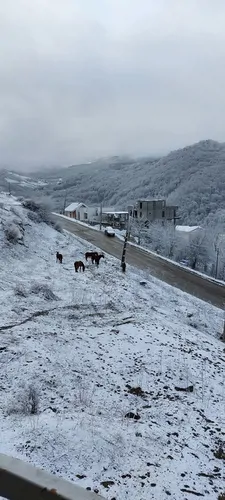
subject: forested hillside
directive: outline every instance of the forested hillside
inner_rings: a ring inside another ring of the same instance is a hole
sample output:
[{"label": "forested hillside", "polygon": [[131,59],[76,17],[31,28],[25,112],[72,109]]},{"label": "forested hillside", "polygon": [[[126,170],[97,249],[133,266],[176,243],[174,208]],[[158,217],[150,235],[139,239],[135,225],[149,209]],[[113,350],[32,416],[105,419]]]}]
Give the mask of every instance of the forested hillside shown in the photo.
[{"label": "forested hillside", "polygon": [[[87,165],[72,166],[68,168],[60,169],[53,171],[42,171],[31,176],[39,182],[35,189],[43,194],[51,197],[55,210],[62,210],[65,199],[67,204],[73,201],[81,201],[91,204],[99,204],[102,200],[104,204],[124,208],[133,203],[140,197],[157,197],[162,196],[167,198],[168,203],[178,204],[181,223],[196,224],[203,224],[216,219],[218,210],[221,218],[225,209],[225,144],[210,140],[206,140],[173,152],[160,159],[147,158],[135,159],[116,157],[97,161]],[[17,186],[14,182],[12,187],[15,193]],[[40,179],[45,181],[40,184]]]}]

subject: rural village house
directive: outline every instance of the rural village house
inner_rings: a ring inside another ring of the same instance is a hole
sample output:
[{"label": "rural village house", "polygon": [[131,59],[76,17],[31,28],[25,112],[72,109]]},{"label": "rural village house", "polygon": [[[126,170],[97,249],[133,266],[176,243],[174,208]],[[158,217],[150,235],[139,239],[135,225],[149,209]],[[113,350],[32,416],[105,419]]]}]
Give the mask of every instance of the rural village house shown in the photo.
[{"label": "rural village house", "polygon": [[128,217],[128,211],[117,211],[113,209],[115,208],[109,207],[92,207],[88,206],[84,203],[74,202],[65,208],[65,215],[69,217],[80,221],[98,224],[102,220],[102,225],[111,225],[114,227],[119,227],[124,228],[126,224]]},{"label": "rural village house", "polygon": [[65,208],[65,215],[72,218],[83,221],[88,219],[87,206],[83,203],[71,203],[70,205]]}]

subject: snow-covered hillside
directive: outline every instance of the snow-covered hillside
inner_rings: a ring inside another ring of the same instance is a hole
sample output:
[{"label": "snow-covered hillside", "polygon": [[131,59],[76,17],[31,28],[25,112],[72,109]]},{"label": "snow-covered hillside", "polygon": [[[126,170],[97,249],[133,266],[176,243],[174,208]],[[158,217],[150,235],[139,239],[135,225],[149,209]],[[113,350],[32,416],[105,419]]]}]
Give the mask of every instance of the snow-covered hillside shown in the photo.
[{"label": "snow-covered hillside", "polygon": [[[176,500],[190,499],[197,495],[212,500],[216,500],[224,488],[224,456],[225,450],[224,377],[225,355],[224,345],[219,339],[223,323],[223,312],[129,267],[126,274],[121,273],[119,261],[106,255],[98,268],[88,263],[84,273],[75,274],[73,264],[75,260],[84,260],[84,252],[91,246],[66,233],[61,234],[45,224],[33,222],[14,198],[1,194],[0,199],[1,230],[0,235],[1,256],[0,381],[0,428],[1,438],[0,451],[23,459],[100,493],[108,500],[162,500],[169,498]],[[9,242],[4,235],[12,221],[24,237],[16,243]],[[55,256],[57,249],[64,257],[62,265],[56,263]],[[193,393],[179,390],[193,386]]]},{"label": "snow-covered hillside", "polygon": [[138,199],[165,197],[168,203],[178,205],[179,209],[177,214],[180,218],[179,223],[189,225],[209,225],[212,229],[219,221],[224,222],[225,200],[224,196],[225,188],[225,143],[221,143],[211,140],[205,140],[178,150],[173,151],[162,158],[131,158],[117,157],[101,159],[89,164],[76,165],[66,168],[43,169],[34,173],[30,172],[29,177],[5,170],[0,172],[0,189],[7,191],[11,188],[11,193],[20,196],[39,195],[50,197],[54,211],[62,211],[65,204],[80,201],[97,207],[102,200],[105,205],[119,208],[125,210],[129,205],[133,205]]},{"label": "snow-covered hillside", "polygon": [[[225,144],[210,140],[206,140],[172,152],[160,159],[146,158],[133,159],[129,158],[115,158],[100,160],[91,165],[80,165],[53,171],[43,170],[38,173],[30,174],[35,180],[44,179],[49,183],[41,187],[41,194],[51,197],[54,210],[59,211],[63,209],[63,202],[65,198],[67,204],[79,201],[93,205],[99,205],[101,200],[106,205],[126,209],[128,205],[132,205],[139,199],[165,197],[168,203],[178,205],[179,224],[192,225],[209,225],[213,228],[216,221],[223,215],[224,220],[225,200],[224,196],[225,188]],[[12,185],[12,193],[17,193],[17,185]]]},{"label": "snow-covered hillside", "polygon": [[24,175],[9,171],[8,173],[8,177],[5,177],[5,181],[9,184],[18,184],[21,186],[30,188],[37,189],[44,186],[47,186],[48,184],[47,182],[39,179],[35,180],[30,177]]}]

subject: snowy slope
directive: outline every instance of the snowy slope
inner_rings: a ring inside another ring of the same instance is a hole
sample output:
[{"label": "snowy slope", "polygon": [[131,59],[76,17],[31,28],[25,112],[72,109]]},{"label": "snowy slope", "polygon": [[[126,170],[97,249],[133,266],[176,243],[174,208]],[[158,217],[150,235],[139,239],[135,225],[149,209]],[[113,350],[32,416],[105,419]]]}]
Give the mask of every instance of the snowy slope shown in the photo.
[{"label": "snowy slope", "polygon": [[[0,451],[23,459],[99,492],[108,500],[190,499],[197,493],[208,499],[217,499],[224,486],[224,460],[214,457],[220,441],[225,442],[224,387],[225,350],[218,336],[222,332],[223,316],[221,311],[129,267],[125,276],[121,273],[118,261],[106,255],[98,268],[88,263],[84,273],[74,273],[73,262],[84,258],[84,252],[91,246],[66,233],[62,235],[44,224],[35,224],[27,216],[27,212],[11,197],[0,194],[1,236],[1,278],[0,359],[1,363],[0,386],[0,422],[1,442]],[[6,243],[3,228],[11,220],[24,226],[24,244]],[[33,415],[27,414],[29,409],[28,394],[31,388],[38,400],[38,413]],[[62,266],[54,261],[56,250],[62,251],[64,258]],[[192,385],[195,389],[189,393],[177,391],[175,387],[183,388]],[[126,416],[130,412],[141,417],[137,420]],[[147,282],[145,286],[140,284],[141,279]]]},{"label": "snowy slope", "polygon": [[12,184],[16,183],[20,185],[21,186],[36,189],[45,186],[49,185],[48,184],[47,182],[40,179],[35,180],[30,177],[14,172],[9,171],[8,173],[8,177],[5,177],[5,179],[9,184],[12,183]]}]

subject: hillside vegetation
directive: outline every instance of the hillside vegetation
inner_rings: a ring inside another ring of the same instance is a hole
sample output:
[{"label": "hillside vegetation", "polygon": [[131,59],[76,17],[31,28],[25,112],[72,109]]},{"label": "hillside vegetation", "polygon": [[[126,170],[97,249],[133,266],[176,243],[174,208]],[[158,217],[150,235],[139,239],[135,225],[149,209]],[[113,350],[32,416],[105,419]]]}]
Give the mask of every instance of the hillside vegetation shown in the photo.
[{"label": "hillside vegetation", "polygon": [[[64,201],[68,204],[73,201],[82,201],[88,204],[97,204],[103,201],[105,205],[115,206],[121,208],[126,208],[128,204],[133,203],[139,198],[164,196],[170,204],[178,204],[181,223],[190,224],[204,224],[209,223],[213,225],[218,213],[221,218],[221,211],[225,211],[225,144],[210,140],[206,140],[173,152],[160,159],[147,158],[135,159],[117,157],[99,160],[88,165],[82,165],[50,171],[39,172],[32,176],[30,184],[30,190],[34,189],[52,198],[55,210],[63,210]],[[13,181],[12,190],[21,192],[21,187]],[[26,195],[28,188],[28,182],[26,182]]]}]

